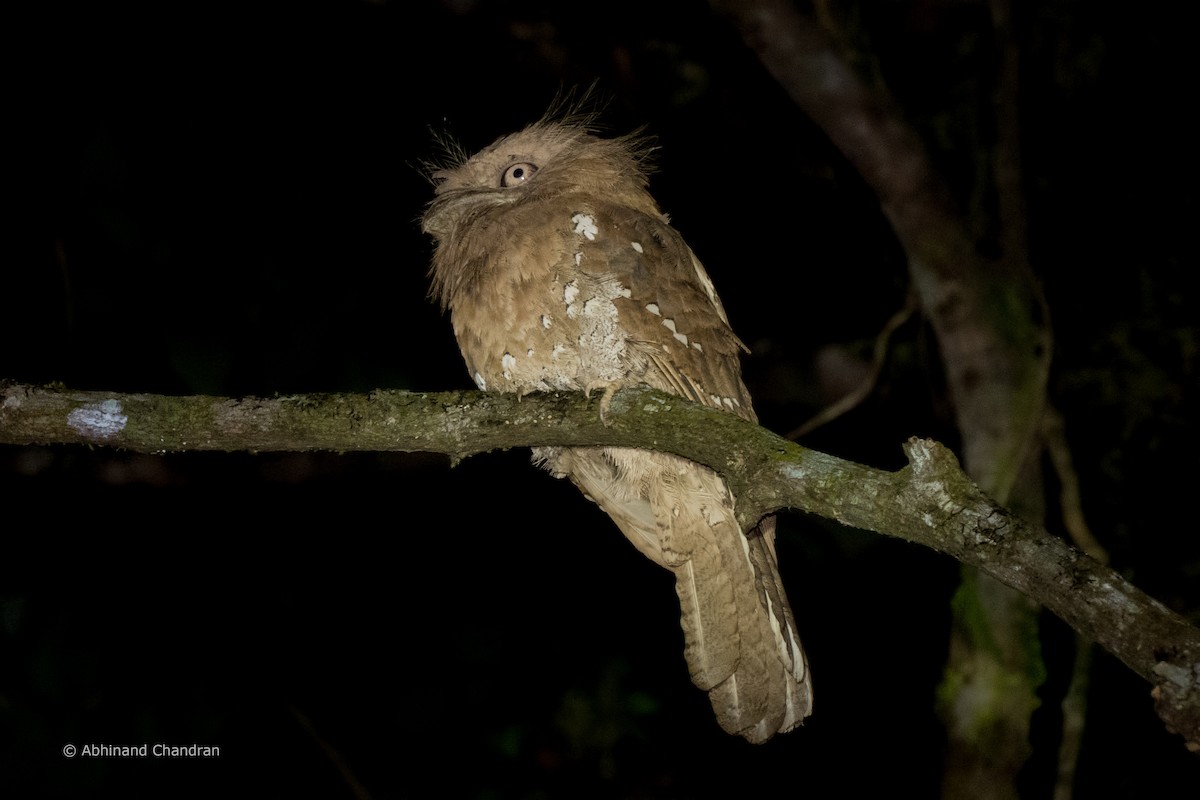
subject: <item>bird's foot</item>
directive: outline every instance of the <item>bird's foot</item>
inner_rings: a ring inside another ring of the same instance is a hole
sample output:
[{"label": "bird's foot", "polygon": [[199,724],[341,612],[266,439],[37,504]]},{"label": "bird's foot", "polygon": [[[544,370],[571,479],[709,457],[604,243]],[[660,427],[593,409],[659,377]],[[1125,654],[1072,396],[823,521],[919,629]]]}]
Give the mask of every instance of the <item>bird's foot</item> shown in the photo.
[{"label": "bird's foot", "polygon": [[585,397],[590,398],[592,392],[599,389],[603,391],[600,401],[599,415],[602,423],[606,426],[610,425],[607,416],[613,396],[621,388],[623,384],[612,381],[595,381],[586,385],[584,389]]}]

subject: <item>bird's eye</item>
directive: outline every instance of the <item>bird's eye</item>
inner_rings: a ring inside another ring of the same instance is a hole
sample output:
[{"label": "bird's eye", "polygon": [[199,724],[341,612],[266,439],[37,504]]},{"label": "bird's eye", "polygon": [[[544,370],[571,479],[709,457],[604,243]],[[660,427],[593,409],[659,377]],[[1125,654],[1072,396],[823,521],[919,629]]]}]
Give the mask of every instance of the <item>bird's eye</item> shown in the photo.
[{"label": "bird's eye", "polygon": [[521,185],[534,175],[538,171],[538,167],[532,163],[524,162],[520,162],[508,166],[502,175],[501,180],[501,186],[504,188],[512,188]]}]

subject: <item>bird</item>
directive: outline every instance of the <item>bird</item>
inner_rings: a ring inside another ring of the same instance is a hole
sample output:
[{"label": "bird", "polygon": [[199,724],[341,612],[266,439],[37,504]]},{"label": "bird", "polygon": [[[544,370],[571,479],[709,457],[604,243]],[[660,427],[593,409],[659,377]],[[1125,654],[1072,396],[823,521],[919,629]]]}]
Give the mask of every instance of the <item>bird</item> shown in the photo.
[{"label": "bird", "polygon": [[[654,145],[639,132],[608,138],[597,132],[594,115],[549,114],[468,157],[459,147],[430,175],[436,188],[420,222],[434,242],[429,274],[432,296],[448,314],[468,372],[480,390],[511,393],[603,391],[605,401],[620,387],[645,385],[757,422],[739,362],[746,347],[731,329],[727,314],[705,269],[649,192],[647,159]],[[709,468],[671,454],[626,447],[534,447],[533,460],[556,476],[568,478],[610,517],[635,548],[675,576],[687,666],[694,685],[707,692],[719,726],[756,744],[796,727],[812,712],[812,689],[808,665],[778,570],[773,515],[744,532],[735,514],[736,499],[721,476]]]}]

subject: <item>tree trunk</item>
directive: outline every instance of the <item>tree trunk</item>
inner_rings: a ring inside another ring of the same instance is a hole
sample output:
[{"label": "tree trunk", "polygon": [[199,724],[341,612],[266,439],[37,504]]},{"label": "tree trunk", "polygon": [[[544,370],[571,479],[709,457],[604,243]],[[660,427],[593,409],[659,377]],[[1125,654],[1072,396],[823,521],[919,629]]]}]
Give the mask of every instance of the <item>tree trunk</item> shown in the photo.
[{"label": "tree trunk", "polygon": [[[886,96],[866,85],[848,65],[824,31],[784,0],[758,0],[749,3],[718,2],[768,69],[800,106],[818,123],[875,192],[908,258],[909,271],[925,313],[936,335],[962,441],[963,461],[968,474],[990,495],[1029,507],[1041,507],[1039,473],[1023,476],[1023,467],[1037,463],[1037,434],[1045,403],[1050,340],[1041,298],[1027,260],[1015,114],[1015,64],[1005,65],[997,99],[1001,112],[999,138],[993,169],[1002,217],[1003,258],[983,258],[945,182],[933,168],[921,142]],[[948,797],[1015,798],[1015,778],[1027,758],[1029,722],[1043,672],[1036,635],[1036,605],[968,568],[956,597],[950,658],[939,698],[950,742],[944,789]]]}]

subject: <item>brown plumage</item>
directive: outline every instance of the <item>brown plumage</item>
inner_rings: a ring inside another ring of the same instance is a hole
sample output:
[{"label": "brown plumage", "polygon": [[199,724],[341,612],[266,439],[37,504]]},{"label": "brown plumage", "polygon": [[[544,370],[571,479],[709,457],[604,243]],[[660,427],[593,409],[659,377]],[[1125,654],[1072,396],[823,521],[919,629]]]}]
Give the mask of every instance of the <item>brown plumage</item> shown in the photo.
[{"label": "brown plumage", "polygon": [[[482,390],[508,392],[612,390],[623,385],[646,384],[754,421],[751,399],[741,379],[739,357],[743,349],[702,266],[647,191],[641,145],[635,138],[598,139],[582,123],[543,121],[498,141],[456,166],[436,172],[437,194],[424,216],[422,227],[438,241],[431,268],[433,292],[449,312],[469,372]],[[777,570],[772,517],[743,534],[734,515],[735,499],[718,473],[679,457],[634,448],[536,448],[534,458],[556,475],[568,477],[607,513],[636,548],[676,576],[688,668],[696,685],[707,692],[723,729],[759,743],[800,723],[811,709],[811,688],[805,659]]]}]

